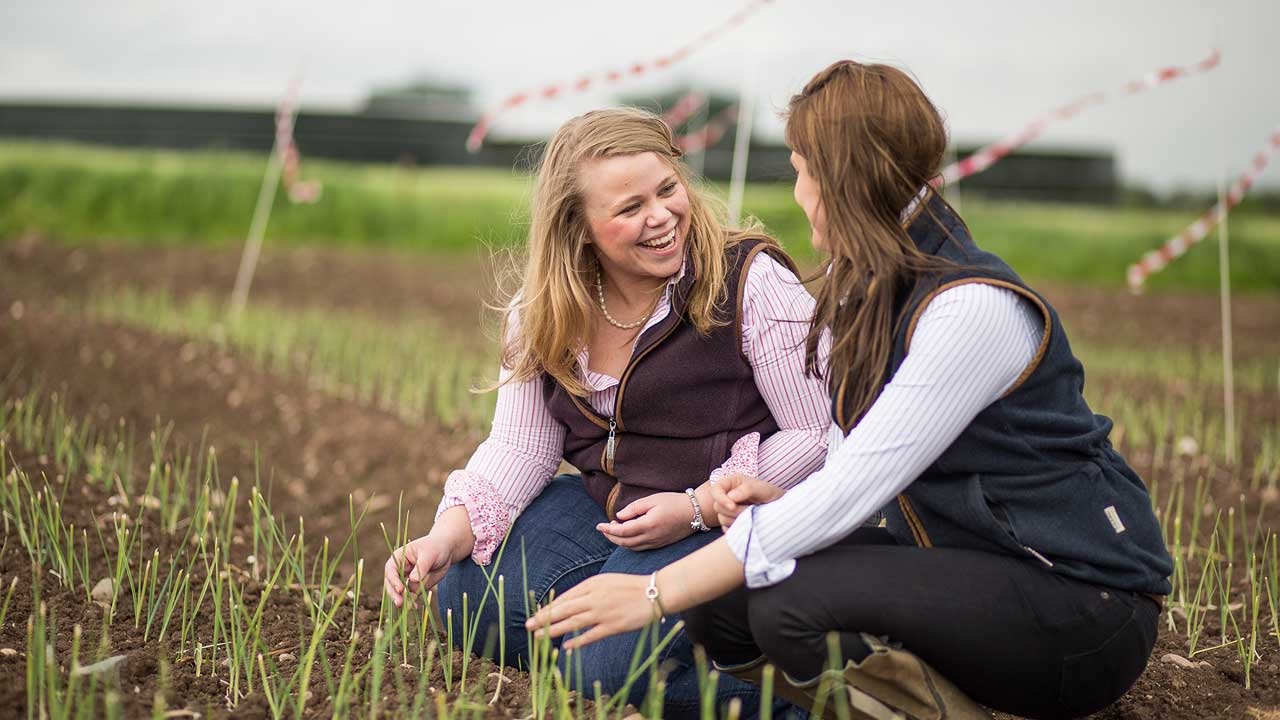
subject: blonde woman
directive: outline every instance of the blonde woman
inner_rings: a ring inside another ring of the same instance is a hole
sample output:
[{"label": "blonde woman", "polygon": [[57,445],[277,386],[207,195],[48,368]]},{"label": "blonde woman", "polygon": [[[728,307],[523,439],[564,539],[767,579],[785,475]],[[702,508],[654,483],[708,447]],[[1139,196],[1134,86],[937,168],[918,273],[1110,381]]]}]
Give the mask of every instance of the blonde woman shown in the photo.
[{"label": "blonde woman", "polygon": [[[396,550],[385,566],[385,589],[398,606],[406,594],[435,586],[441,609],[460,621],[464,594],[473,613],[480,606],[479,648],[499,622],[493,585],[504,576],[507,664],[525,659],[526,588],[538,604],[603,571],[646,575],[717,538],[709,480],[731,472],[748,472],[781,489],[792,485],[821,465],[830,403],[822,383],[804,374],[804,338],[814,305],[778,244],[756,229],[729,231],[691,185],[668,127],[657,117],[634,109],[590,112],[566,123],[548,143],[538,169],[523,282],[507,319],[493,431],[464,468],[450,475],[432,531]],[[623,687],[639,634],[633,632],[583,650],[568,673],[570,681],[612,693]],[[664,650],[666,715],[697,714],[698,696],[688,640],[681,634]],[[644,676],[632,688],[631,701],[639,704],[647,690]],[[733,680],[722,684],[722,696],[752,689]],[[563,459],[581,473],[553,477]]]}]

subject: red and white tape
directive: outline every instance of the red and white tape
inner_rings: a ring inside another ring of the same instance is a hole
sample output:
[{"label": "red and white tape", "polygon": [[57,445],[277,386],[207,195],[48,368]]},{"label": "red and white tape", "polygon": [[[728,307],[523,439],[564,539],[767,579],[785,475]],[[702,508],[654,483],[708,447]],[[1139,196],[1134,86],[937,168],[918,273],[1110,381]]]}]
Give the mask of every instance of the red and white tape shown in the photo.
[{"label": "red and white tape", "polygon": [[932,183],[935,187],[944,184],[949,185],[984,171],[1015,150],[1037,138],[1053,123],[1070,118],[1090,107],[1102,104],[1110,99],[1138,94],[1167,83],[1193,74],[1210,70],[1219,65],[1220,51],[1215,48],[1210,55],[1193,65],[1160,68],[1127,83],[1111,94],[1101,91],[1087,95],[1043,115],[1015,133],[985,147],[945,168]]},{"label": "red and white tape", "polygon": [[613,85],[629,77],[642,77],[647,74],[665,69],[685,59],[691,54],[728,31],[742,24],[750,16],[773,0],[751,0],[751,2],[723,23],[703,33],[690,42],[671,53],[646,62],[635,62],[624,70],[612,70],[596,75],[585,75],[573,82],[549,85],[537,90],[517,93],[508,97],[494,109],[484,115],[472,129],[466,141],[466,148],[473,153],[478,151],[493,122],[500,114],[538,99],[552,100],[566,94],[584,92],[600,85]]},{"label": "red and white tape", "polygon": [[1183,231],[1166,242],[1163,246],[1146,254],[1136,263],[1129,266],[1127,276],[1130,289],[1136,293],[1141,289],[1147,277],[1161,270],[1205,238],[1209,233],[1232,209],[1238,205],[1267,166],[1272,156],[1280,146],[1280,125],[1273,130],[1266,146],[1255,154],[1249,167],[1235,182],[1223,198]]},{"label": "red and white tape", "polygon": [[692,89],[683,96],[664,113],[663,119],[672,130],[676,129],[707,103],[708,99],[705,93]]},{"label": "red and white tape", "polygon": [[314,180],[304,181],[299,179],[299,164],[300,156],[293,135],[294,122],[300,80],[295,79],[278,108],[276,119],[275,149],[279,156],[282,167],[282,180],[290,200],[296,203],[312,204],[318,200],[322,189],[320,183]]},{"label": "red and white tape", "polygon": [[737,122],[739,111],[738,104],[730,104],[704,125],[701,129],[676,138],[676,145],[685,153],[702,151],[716,144],[724,135],[730,126]]}]

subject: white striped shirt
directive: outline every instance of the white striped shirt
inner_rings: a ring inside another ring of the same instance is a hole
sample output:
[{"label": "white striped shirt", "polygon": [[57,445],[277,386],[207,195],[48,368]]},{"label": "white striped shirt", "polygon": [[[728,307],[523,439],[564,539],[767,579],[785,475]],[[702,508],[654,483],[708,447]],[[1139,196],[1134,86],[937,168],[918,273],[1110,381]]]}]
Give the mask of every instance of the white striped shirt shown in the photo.
[{"label": "white striped shirt", "polygon": [[[745,283],[742,325],[742,349],[753,370],[755,383],[780,429],[759,446],[758,476],[785,489],[793,486],[820,466],[825,453],[831,402],[823,381],[804,375],[804,343],[815,302],[793,273],[765,253],[759,253],[753,261]],[[544,488],[562,462],[566,428],[552,417],[545,404],[541,378],[500,386],[491,434],[474,452],[464,471],[455,471],[446,483],[445,496],[436,514],[456,505],[466,505],[477,540],[472,558],[485,565],[514,520]],[[619,379],[590,370],[585,348],[577,355],[589,393],[586,401],[600,413],[611,416]],[[668,289],[640,334],[662,320],[670,313],[670,289],[684,271],[668,282]],[[503,368],[499,380],[506,380],[510,373]]]},{"label": "white striped shirt", "polygon": [[1044,316],[1016,291],[975,282],[939,292],[922,313],[904,361],[863,418],[846,437],[838,425],[830,424],[826,465],[777,500],[742,513],[727,532],[728,545],[744,564],[747,586],[760,587],[778,583],[792,574],[796,559],[831,545],[853,531],[900,493],[947,449],[978,414],[1006,392],[1034,359],[1044,330]]}]

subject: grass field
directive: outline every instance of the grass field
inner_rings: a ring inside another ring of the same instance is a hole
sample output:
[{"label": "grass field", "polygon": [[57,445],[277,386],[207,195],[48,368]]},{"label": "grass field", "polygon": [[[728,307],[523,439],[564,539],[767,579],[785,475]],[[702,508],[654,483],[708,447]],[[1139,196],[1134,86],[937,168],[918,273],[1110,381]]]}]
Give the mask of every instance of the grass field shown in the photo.
[{"label": "grass field", "polygon": [[[0,144],[0,237],[34,231],[72,242],[126,241],[153,244],[242,243],[258,193],[265,158],[246,153],[140,151],[10,142]],[[274,244],[319,244],[409,248],[425,251],[473,252],[477,247],[517,245],[525,233],[529,177],[516,173],[487,169],[413,168],[328,162],[305,159],[302,175],[323,181],[324,195],[316,205],[292,205],[281,192],[271,217],[267,240]],[[1194,221],[1195,215],[1181,211],[983,202],[964,198],[962,212],[980,245],[999,254],[1028,279],[1122,286],[1126,266]],[[1231,217],[1232,286],[1241,293],[1280,290],[1280,217],[1239,212]],[[759,218],[802,261],[812,260],[807,225],[786,184],[750,185],[744,198],[745,211]],[[1150,288],[1210,290],[1218,286],[1218,259],[1213,243],[1204,243],[1150,281]],[[710,192],[723,198],[723,188],[712,186]]]}]

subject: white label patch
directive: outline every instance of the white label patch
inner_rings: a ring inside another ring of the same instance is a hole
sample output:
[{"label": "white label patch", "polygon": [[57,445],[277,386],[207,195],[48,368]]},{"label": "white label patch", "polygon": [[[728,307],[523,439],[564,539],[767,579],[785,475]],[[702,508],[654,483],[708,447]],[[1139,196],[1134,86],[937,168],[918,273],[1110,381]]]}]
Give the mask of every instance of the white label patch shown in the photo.
[{"label": "white label patch", "polygon": [[1122,533],[1126,530],[1126,528],[1119,516],[1117,511],[1114,506],[1108,506],[1104,509],[1104,513],[1108,519],[1114,530],[1117,534]]}]

